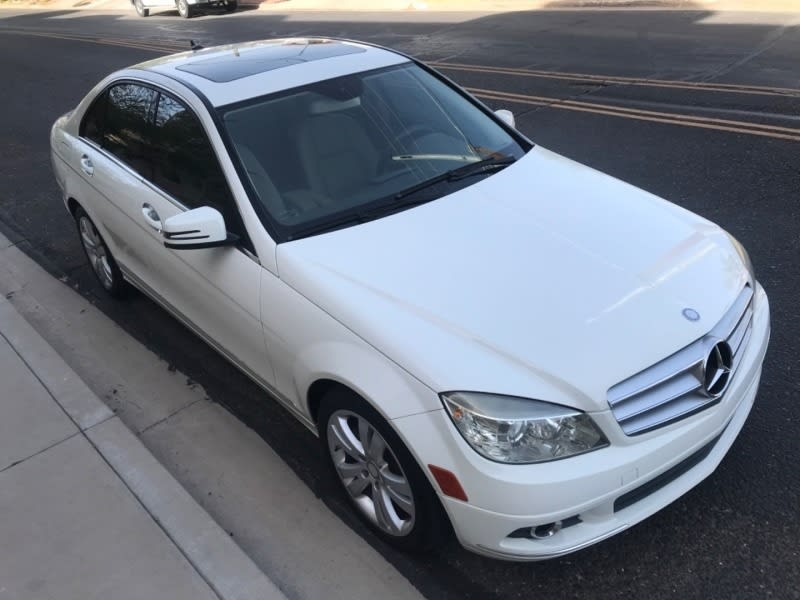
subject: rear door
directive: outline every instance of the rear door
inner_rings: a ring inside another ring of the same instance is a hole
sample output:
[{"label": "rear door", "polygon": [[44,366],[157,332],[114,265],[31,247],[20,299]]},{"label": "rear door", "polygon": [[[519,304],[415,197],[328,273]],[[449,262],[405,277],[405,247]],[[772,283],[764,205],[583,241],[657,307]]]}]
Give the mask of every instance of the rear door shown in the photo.
[{"label": "rear door", "polygon": [[139,272],[143,258],[138,250],[142,242],[142,237],[127,216],[128,208],[139,202],[145,190],[141,179],[152,176],[152,158],[149,147],[149,138],[158,93],[151,88],[127,82],[112,85],[98,96],[87,111],[80,126],[79,138],[70,161],[78,176],[78,188],[73,194],[95,223],[118,262]]}]

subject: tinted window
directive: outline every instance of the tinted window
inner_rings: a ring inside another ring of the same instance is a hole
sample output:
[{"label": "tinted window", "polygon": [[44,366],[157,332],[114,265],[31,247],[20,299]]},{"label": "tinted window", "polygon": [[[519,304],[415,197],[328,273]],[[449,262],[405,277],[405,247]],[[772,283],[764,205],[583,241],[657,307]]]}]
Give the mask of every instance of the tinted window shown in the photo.
[{"label": "tinted window", "polygon": [[210,206],[219,210],[225,220],[228,230],[243,237],[244,231],[239,214],[224,175],[211,145],[197,116],[181,102],[165,94],[160,94],[156,110],[152,152],[155,168],[152,181],[187,207]]},{"label": "tinted window", "polygon": [[[412,63],[325,80],[279,93],[242,102],[221,110],[222,120],[255,200],[265,209],[287,240],[352,223],[397,212],[400,198],[409,197],[407,206],[437,199],[481,180],[524,155],[530,146],[454,88]],[[482,164],[499,161],[497,169],[483,169]],[[468,172],[473,163],[476,169],[469,178],[456,175]]]},{"label": "tinted window", "polygon": [[102,134],[106,111],[107,93],[103,92],[95,100],[87,112],[81,125],[80,135],[93,141],[98,144],[102,144]]},{"label": "tinted window", "polygon": [[155,91],[149,88],[133,84],[121,84],[108,89],[104,124],[101,145],[106,149],[146,178],[152,178],[152,156],[149,148],[150,144],[152,113],[157,95]]}]

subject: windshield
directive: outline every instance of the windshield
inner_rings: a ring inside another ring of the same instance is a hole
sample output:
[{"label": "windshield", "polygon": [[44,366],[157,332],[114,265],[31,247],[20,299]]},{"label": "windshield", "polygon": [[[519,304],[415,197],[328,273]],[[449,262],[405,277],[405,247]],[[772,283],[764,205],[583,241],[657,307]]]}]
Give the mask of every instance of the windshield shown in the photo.
[{"label": "windshield", "polygon": [[222,110],[222,121],[256,200],[288,240],[368,220],[450,193],[479,179],[470,175],[486,176],[523,155],[527,149],[467,98],[414,63],[340,77],[253,100]]}]

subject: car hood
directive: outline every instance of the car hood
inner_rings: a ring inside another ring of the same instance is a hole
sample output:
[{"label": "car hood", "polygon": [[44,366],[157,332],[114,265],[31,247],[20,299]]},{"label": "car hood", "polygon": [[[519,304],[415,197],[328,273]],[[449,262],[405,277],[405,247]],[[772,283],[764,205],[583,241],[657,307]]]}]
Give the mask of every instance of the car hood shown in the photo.
[{"label": "car hood", "polygon": [[[470,390],[537,398],[591,411],[607,409],[607,388],[673,353],[708,332],[730,306],[746,282],[746,269],[725,232],[712,223],[639,189],[536,146],[511,167],[440,199],[375,221],[277,246],[280,278],[435,391]],[[691,322],[681,314],[688,307],[700,313],[700,321]]]}]

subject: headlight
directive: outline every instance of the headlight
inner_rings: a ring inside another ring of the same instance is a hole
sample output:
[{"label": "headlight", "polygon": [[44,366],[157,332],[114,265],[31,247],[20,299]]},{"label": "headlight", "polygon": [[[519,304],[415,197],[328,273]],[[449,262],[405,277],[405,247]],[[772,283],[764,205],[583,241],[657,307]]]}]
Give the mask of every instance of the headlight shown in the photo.
[{"label": "headlight", "polygon": [[739,255],[742,262],[749,272],[751,279],[751,283],[755,284],[755,272],[751,260],[747,251],[737,239],[728,233],[728,236],[732,244]]},{"label": "headlight", "polygon": [[456,427],[464,438],[478,453],[491,460],[504,463],[519,464],[545,462],[577,455],[607,446],[609,442],[588,414],[565,407],[535,400],[493,394],[465,392],[449,392],[441,395],[443,403]]}]

